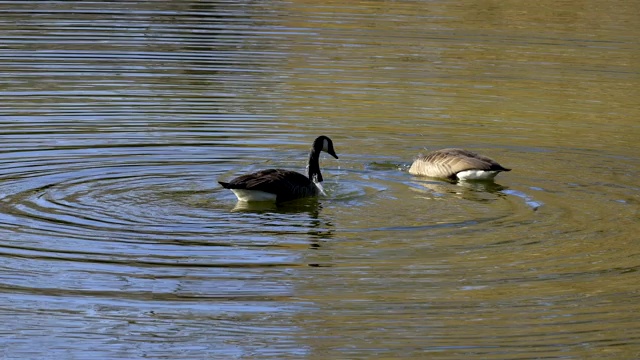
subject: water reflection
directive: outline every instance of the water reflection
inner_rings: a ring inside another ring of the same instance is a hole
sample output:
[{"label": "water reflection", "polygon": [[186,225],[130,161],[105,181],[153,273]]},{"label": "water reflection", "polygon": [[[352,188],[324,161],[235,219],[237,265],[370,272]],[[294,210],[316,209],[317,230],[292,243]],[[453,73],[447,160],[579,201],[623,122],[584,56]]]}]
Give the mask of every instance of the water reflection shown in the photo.
[{"label": "water reflection", "polygon": [[231,211],[238,212],[242,211],[249,212],[263,213],[267,212],[290,213],[306,213],[312,218],[318,218],[318,216],[322,207],[318,199],[313,197],[280,203],[270,202],[250,202],[238,201]]},{"label": "water reflection", "polygon": [[[640,164],[637,155],[637,75],[638,3],[561,3],[457,2],[367,1],[354,2],[297,0],[288,2],[223,1],[47,2],[7,1],[0,3],[0,30],[4,36],[0,56],[0,146],[0,315],[0,358],[273,358],[511,358],[637,358],[640,335],[637,295],[637,243]],[[341,162],[325,171],[327,198],[274,206],[239,208],[214,183],[252,164],[303,170],[300,156],[320,129],[340,144]],[[466,147],[489,153],[506,153],[514,170],[494,184],[440,182],[411,177],[402,168],[426,144],[431,148]]]},{"label": "water reflection", "polygon": [[[312,248],[316,248],[320,246],[320,241],[329,240],[332,238],[335,230],[331,220],[321,215],[322,209],[322,203],[316,198],[307,198],[294,201],[281,203],[261,202],[237,202],[231,212],[242,214],[254,214],[259,216],[254,221],[256,225],[266,229],[272,228],[283,235],[291,234],[290,230],[292,226],[299,227],[306,232]],[[298,234],[297,230],[293,232]]]},{"label": "water reflection", "polygon": [[411,184],[411,189],[424,194],[428,194],[429,197],[439,197],[448,195],[452,195],[462,199],[478,201],[485,201],[489,199],[488,195],[494,195],[489,198],[494,198],[498,196],[504,195],[504,191],[509,188],[491,181],[454,181],[424,180],[422,181],[413,181]]}]

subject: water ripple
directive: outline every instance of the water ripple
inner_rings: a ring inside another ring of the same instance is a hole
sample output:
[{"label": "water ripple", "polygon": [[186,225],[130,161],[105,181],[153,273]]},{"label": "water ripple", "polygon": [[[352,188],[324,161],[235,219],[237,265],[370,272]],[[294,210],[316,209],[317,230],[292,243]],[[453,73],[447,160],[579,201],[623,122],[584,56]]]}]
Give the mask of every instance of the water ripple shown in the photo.
[{"label": "water ripple", "polygon": [[[15,358],[294,358],[435,357],[445,359],[474,358],[636,358],[639,339],[637,295],[638,164],[634,63],[637,53],[634,4],[520,4],[470,4],[408,2],[156,1],[0,1],[0,98],[0,316],[0,357]],[[304,171],[310,141],[320,133],[333,137],[340,160],[321,158],[327,198],[282,205],[241,205],[215,182],[261,168],[276,167]],[[411,158],[424,148],[463,146],[495,157],[515,171],[499,176],[495,184],[458,184],[411,176],[406,170]]]}]

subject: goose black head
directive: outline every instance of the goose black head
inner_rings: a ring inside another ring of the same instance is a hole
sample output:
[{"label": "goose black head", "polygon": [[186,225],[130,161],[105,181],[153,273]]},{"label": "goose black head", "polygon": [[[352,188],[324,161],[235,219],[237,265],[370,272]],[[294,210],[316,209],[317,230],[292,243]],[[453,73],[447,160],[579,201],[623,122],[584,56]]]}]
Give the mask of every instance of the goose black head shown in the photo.
[{"label": "goose black head", "polygon": [[310,180],[316,182],[314,183],[319,183],[323,181],[319,165],[319,156],[322,151],[326,152],[338,160],[338,157],[334,149],[332,140],[326,136],[320,136],[315,139],[311,150],[309,158],[308,167],[308,176]]},{"label": "goose black head", "polygon": [[334,149],[332,140],[328,137],[323,135],[316,138],[313,144],[313,152],[317,153],[318,155],[321,151],[325,151],[336,159],[338,159],[338,157]]}]

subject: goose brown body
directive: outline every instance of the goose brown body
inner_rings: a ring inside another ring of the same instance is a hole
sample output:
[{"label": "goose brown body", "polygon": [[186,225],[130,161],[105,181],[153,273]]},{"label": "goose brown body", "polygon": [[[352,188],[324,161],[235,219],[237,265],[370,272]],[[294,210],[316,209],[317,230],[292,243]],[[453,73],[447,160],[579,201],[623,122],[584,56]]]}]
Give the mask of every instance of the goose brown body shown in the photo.
[{"label": "goose brown body", "polygon": [[438,178],[442,178],[456,180],[489,180],[494,178],[499,172],[512,170],[504,167],[494,160],[490,158],[468,150],[456,148],[448,148],[434,151],[424,155],[420,155],[413,163],[409,170],[410,174]]},{"label": "goose brown body", "polygon": [[240,176],[228,182],[219,181],[220,185],[234,192],[239,201],[269,201],[284,202],[300,198],[316,196],[321,193],[319,183],[323,181],[319,166],[319,157],[321,152],[325,151],[337,159],[332,140],[325,136],[319,136],[314,142],[309,155],[308,170],[308,176],[299,173],[294,171],[282,169],[268,169]]}]

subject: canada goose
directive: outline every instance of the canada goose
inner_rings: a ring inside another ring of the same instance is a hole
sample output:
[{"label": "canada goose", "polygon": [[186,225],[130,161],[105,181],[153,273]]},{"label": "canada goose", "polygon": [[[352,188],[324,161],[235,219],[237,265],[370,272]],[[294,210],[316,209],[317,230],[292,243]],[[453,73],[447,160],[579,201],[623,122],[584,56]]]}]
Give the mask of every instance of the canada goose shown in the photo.
[{"label": "canada goose", "polygon": [[424,155],[420,155],[413,163],[409,170],[409,174],[440,178],[444,178],[454,180],[492,180],[501,171],[511,171],[490,158],[467,150],[455,148],[448,148],[434,151]]},{"label": "canada goose", "polygon": [[332,140],[326,136],[319,136],[315,140],[311,149],[307,166],[308,172],[308,177],[294,171],[279,169],[268,169],[240,176],[228,182],[218,181],[224,188],[229,189],[235,194],[239,201],[249,202],[256,201],[269,201],[282,202],[305,197],[317,196],[319,193],[323,193],[320,184],[323,180],[320,170],[319,163],[320,152],[324,151],[338,159],[334,149]]}]

